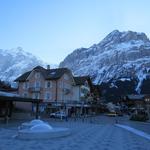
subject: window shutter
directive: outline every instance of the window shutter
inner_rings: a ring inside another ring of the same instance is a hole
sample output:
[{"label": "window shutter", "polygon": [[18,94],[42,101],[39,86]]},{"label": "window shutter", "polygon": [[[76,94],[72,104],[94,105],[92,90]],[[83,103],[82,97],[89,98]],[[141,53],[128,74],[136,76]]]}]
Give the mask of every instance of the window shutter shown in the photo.
[{"label": "window shutter", "polygon": [[47,88],[47,81],[45,81],[45,88]]}]

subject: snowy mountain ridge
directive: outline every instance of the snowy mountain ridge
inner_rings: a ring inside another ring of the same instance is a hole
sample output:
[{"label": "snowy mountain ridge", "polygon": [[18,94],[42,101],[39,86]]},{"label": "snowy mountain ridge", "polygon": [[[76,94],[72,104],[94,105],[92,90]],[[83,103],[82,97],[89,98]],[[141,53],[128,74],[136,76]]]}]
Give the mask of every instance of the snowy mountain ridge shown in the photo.
[{"label": "snowy mountain ridge", "polygon": [[[0,49],[0,80],[6,81],[7,82],[11,82],[11,83],[19,76],[25,72],[29,71],[35,67],[35,66],[40,65],[46,67],[47,63],[44,62],[39,58],[35,56],[30,53],[26,52],[20,47],[19,47],[15,49],[7,49],[9,50]],[[53,68],[53,65],[52,66]]]},{"label": "snowy mountain ridge", "polygon": [[123,32],[117,31],[119,30],[115,30],[109,34],[99,43],[92,46],[88,48],[81,48],[74,51],[64,59],[64,61],[60,63],[60,67],[67,67],[71,69],[75,75],[90,75],[93,80],[94,84],[100,84],[103,82],[107,82],[112,81],[115,86],[115,81],[120,80],[122,81],[135,79],[136,85],[135,89],[139,94],[141,90],[140,88],[142,84],[144,79],[150,78],[150,41],[145,34],[146,33],[139,33],[131,31]]}]

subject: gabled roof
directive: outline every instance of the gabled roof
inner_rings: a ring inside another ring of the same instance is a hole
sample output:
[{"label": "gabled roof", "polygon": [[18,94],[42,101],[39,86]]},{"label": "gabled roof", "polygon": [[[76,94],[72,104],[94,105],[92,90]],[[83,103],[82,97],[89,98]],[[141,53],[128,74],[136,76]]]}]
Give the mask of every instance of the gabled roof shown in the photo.
[{"label": "gabled roof", "polygon": [[63,77],[61,76],[65,73],[71,73],[71,71],[67,68],[58,68],[56,69],[51,69],[46,71],[46,80],[52,80],[59,79],[61,77]]},{"label": "gabled roof", "polygon": [[0,91],[5,91],[9,92],[7,91],[12,92],[16,92],[17,90],[17,88],[12,88],[11,85],[3,81],[0,81]]},{"label": "gabled roof", "polygon": [[145,97],[146,98],[150,98],[150,94],[146,94]]},{"label": "gabled roof", "polygon": [[30,72],[27,72],[20,76],[15,80],[15,82],[18,81],[22,82],[26,80],[32,71],[28,71]]},{"label": "gabled roof", "polygon": [[86,81],[90,80],[90,77],[88,76],[83,76],[79,77],[73,77],[76,85],[84,85]]},{"label": "gabled roof", "polygon": [[68,68],[64,68],[50,69],[46,69],[40,66],[38,66],[36,67],[32,70],[28,72],[25,73],[16,79],[15,82],[19,82],[17,81],[21,82],[26,81],[28,77],[33,70],[39,72],[42,74],[45,80],[56,80],[60,78],[61,78],[64,73],[71,73],[71,72]]},{"label": "gabled roof", "polygon": [[137,100],[144,100],[144,97],[145,95],[140,94],[142,95],[138,95],[130,94],[132,95],[127,95],[127,98],[130,100],[136,101]]}]

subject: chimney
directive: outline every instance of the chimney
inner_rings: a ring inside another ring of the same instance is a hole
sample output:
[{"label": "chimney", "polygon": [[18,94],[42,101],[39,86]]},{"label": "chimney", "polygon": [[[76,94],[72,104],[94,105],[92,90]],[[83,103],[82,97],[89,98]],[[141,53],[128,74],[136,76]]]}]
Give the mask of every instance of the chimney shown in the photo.
[{"label": "chimney", "polygon": [[50,65],[47,65],[47,70],[50,70]]}]

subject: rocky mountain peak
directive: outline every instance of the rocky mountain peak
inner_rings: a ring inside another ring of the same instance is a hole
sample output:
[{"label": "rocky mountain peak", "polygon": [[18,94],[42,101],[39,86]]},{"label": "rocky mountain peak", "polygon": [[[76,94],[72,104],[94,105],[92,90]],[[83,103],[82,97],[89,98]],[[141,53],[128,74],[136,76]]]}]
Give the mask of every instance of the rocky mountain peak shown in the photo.
[{"label": "rocky mountain peak", "polygon": [[139,93],[140,93],[140,89],[142,85],[143,81],[150,77],[150,41],[146,35],[145,33],[140,33],[131,31],[121,32],[117,30],[114,30],[114,31],[107,35],[101,42],[90,47],[85,49],[84,48],[80,49],[74,51],[65,58],[63,62],[60,63],[60,67],[67,67],[71,69],[75,75],[88,75],[92,78],[94,83],[96,84],[100,84],[103,82],[107,82],[112,81],[114,82],[118,80],[125,81],[129,81],[134,78],[136,84],[135,85],[134,89]]},{"label": "rocky mountain peak", "polygon": [[113,31],[106,36],[99,44],[105,46],[105,45],[108,46],[110,44],[114,44],[125,43],[137,41],[141,41],[145,43],[148,42],[150,42],[150,41],[146,35],[145,33],[142,33],[130,31],[120,32],[119,30],[115,30]]},{"label": "rocky mountain peak", "polygon": [[32,54],[27,52],[22,49],[24,48],[18,47],[18,48],[8,49],[0,49],[0,79],[4,81],[7,81],[12,83],[15,78],[16,78],[23,73],[30,70],[36,66],[39,65],[43,66],[47,64]]},{"label": "rocky mountain peak", "polygon": [[[41,59],[34,55],[30,53],[25,51],[22,47],[16,47],[18,48],[6,49],[0,49],[0,80],[5,81],[12,83],[16,78],[25,72],[32,70],[35,67],[39,65],[45,67],[48,65],[47,63],[41,60]],[[51,66],[51,68],[55,68],[58,66],[55,64],[50,64]]]}]

